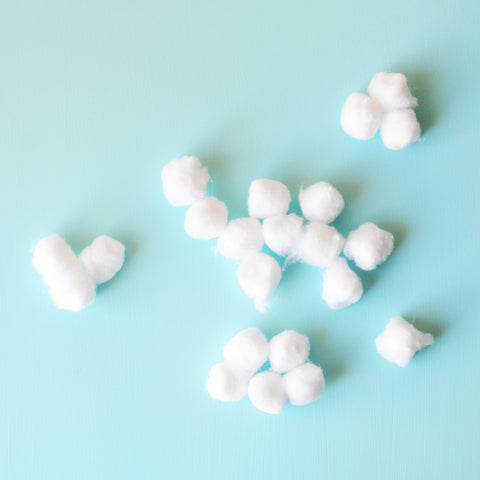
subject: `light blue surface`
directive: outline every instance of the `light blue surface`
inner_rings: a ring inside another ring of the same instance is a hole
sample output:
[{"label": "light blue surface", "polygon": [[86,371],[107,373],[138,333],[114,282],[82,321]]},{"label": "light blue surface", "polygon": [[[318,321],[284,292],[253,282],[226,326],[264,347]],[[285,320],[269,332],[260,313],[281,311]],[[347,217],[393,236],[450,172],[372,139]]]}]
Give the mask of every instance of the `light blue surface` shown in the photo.
[{"label": "light blue surface", "polygon": [[[479,1],[428,1],[416,2],[360,1],[240,2],[78,2],[3,1],[0,6],[0,190],[1,194],[0,357],[0,479],[279,479],[480,479],[480,412],[479,187]],[[200,155],[214,179],[210,191],[227,201],[233,216],[245,215],[248,184],[257,177],[285,180],[295,194],[301,182],[332,181],[344,194],[347,206],[336,224],[343,233],[370,219],[395,232],[398,246],[389,261],[373,273],[360,274],[368,290],[360,303],[342,311],[330,311],[322,301],[320,272],[298,264],[287,271],[266,315],[258,314],[236,283],[235,265],[212,253],[213,242],[192,241],[183,231],[184,209],[171,208],[161,193],[160,169],[168,160],[187,153]],[[313,360],[324,366],[327,388],[321,400],[305,408],[287,406],[280,416],[269,416],[254,409],[247,399],[233,405],[212,401],[203,388],[210,366],[221,359],[221,347],[236,331],[249,326],[259,326],[269,336],[291,327],[311,336]],[[63,235],[78,251],[98,234],[107,233],[125,242],[129,253],[123,272],[99,291],[95,304],[77,315],[55,309],[31,263],[31,246],[53,231]],[[401,152],[386,151],[378,137],[367,143],[347,137],[339,127],[340,108],[348,93],[365,90],[373,73],[384,70],[405,72],[419,101],[418,117],[425,131],[421,142]],[[405,370],[389,364],[377,355],[372,341],[390,318],[400,314],[436,335],[436,344],[415,357]]]}]

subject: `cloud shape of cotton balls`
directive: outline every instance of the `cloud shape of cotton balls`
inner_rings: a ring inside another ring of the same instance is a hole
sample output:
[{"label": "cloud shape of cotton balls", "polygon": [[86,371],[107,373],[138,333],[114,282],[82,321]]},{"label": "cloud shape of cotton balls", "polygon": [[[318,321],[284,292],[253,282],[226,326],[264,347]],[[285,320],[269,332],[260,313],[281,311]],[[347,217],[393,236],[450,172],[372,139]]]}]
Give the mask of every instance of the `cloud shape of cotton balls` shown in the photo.
[{"label": "cloud shape of cotton balls", "polygon": [[400,150],[420,139],[421,130],[414,109],[418,104],[417,100],[411,93],[408,87],[406,77],[400,73],[386,73],[380,72],[373,77],[368,87],[368,95],[361,93],[353,93],[346,99],[341,112],[341,126],[348,135],[360,140],[368,140],[374,137],[379,129],[381,137],[386,148],[393,150]]},{"label": "cloud shape of cotton balls", "polygon": [[123,267],[125,248],[121,243],[110,237],[103,235],[97,238],[77,256],[63,238],[56,234],[53,234],[40,240],[34,248],[32,262],[34,267],[43,277],[45,282],[50,288],[50,294],[56,306],[61,309],[77,312],[91,304],[95,300],[96,286],[109,280]]},{"label": "cloud shape of cotton balls", "polygon": [[[325,383],[322,368],[309,362],[310,344],[308,337],[291,330],[285,331],[273,337],[269,342],[259,329],[252,327],[237,333],[223,348],[224,362],[215,365],[211,368],[205,385],[207,391],[214,399],[226,402],[238,401],[247,394],[252,404],[258,409],[269,414],[280,414],[288,399],[292,405],[302,406],[309,404],[318,399],[324,391]],[[269,359],[271,369],[258,372]]]}]

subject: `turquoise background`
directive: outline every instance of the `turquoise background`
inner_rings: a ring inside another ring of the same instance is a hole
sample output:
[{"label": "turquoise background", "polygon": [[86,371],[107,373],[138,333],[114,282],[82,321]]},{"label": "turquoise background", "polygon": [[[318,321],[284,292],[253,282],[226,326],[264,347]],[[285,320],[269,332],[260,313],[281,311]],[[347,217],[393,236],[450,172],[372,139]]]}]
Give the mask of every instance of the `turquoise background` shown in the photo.
[{"label": "turquoise background", "polygon": [[[479,1],[424,0],[420,2],[358,1],[128,2],[3,0],[0,5],[0,193],[1,197],[0,352],[0,479],[353,479],[480,479],[480,430],[479,159],[480,102]],[[160,170],[167,161],[184,154],[198,154],[214,178],[209,191],[227,202],[232,218],[246,214],[247,187],[254,178],[269,177],[287,182],[295,197],[301,183],[330,180],[343,192],[347,206],[335,225],[345,234],[367,219],[395,233],[396,249],[388,262],[372,273],[360,273],[367,291],[359,303],[342,311],[330,311],[321,299],[321,273],[305,265],[294,265],[286,272],[267,314],[257,313],[237,284],[234,264],[213,253],[215,243],[191,240],[183,231],[184,209],[169,206],[161,191]],[[311,336],[313,360],[324,367],[327,385],[324,397],[304,408],[287,406],[279,417],[256,411],[247,399],[227,405],[210,399],[203,386],[211,365],[221,360],[221,347],[237,330],[258,325],[269,337],[289,327]],[[122,240],[128,249],[126,264],[118,277],[99,289],[94,305],[77,314],[56,310],[31,262],[31,248],[40,238],[56,231],[78,251],[102,233]],[[378,137],[366,143],[349,138],[339,127],[339,112],[348,93],[364,90],[377,71],[402,71],[419,100],[418,116],[424,131],[422,141],[398,153],[386,150]],[[435,345],[417,355],[405,370],[388,363],[376,353],[373,341],[390,318],[400,314],[437,337]]]}]

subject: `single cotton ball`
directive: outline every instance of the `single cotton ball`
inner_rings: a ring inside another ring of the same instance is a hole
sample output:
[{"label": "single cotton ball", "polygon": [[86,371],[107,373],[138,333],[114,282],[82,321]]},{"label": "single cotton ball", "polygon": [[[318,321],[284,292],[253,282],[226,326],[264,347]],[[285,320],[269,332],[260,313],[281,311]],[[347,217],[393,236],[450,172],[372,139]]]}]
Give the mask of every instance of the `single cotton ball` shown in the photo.
[{"label": "single cotton ball", "polygon": [[292,214],[282,215],[266,218],[263,222],[263,231],[265,244],[276,254],[282,256],[286,256],[292,253],[294,248],[298,242],[302,233],[303,219],[292,212]]},{"label": "single cotton ball", "polygon": [[206,167],[202,167],[199,158],[192,156],[186,156],[173,160],[163,167],[162,172],[163,191],[168,201],[174,206],[185,206],[190,205],[201,198],[205,195],[210,178]]},{"label": "single cotton ball", "polygon": [[363,287],[360,279],[349,267],[345,259],[339,258],[336,262],[325,271],[323,277],[323,288],[322,297],[330,308],[335,309],[339,309],[347,307],[360,299],[363,293]]},{"label": "single cotton ball", "polygon": [[283,378],[285,390],[288,398],[292,405],[303,406],[313,402],[319,398],[324,391],[325,383],[323,372],[321,368],[311,363],[306,363],[285,374]]},{"label": "single cotton ball", "polygon": [[425,334],[416,329],[414,326],[401,317],[396,317],[389,322],[384,330],[375,340],[376,347],[379,354],[387,360],[404,368],[410,361],[416,352],[426,346],[433,344],[434,340],[431,334]]},{"label": "single cotton ball", "polygon": [[237,259],[241,259],[249,254],[257,252],[262,248],[264,242],[263,237],[263,232],[261,224],[258,219],[246,217],[236,219],[229,222],[227,226],[220,236],[217,244],[218,252],[227,258]]},{"label": "single cotton ball", "polygon": [[279,373],[284,373],[294,369],[308,360],[310,349],[310,343],[308,337],[291,330],[287,330],[275,336],[270,341],[270,347],[269,358],[272,369]]},{"label": "single cotton ball", "polygon": [[79,259],[86,271],[94,280],[96,284],[101,284],[111,279],[123,266],[125,253],[125,248],[122,243],[106,235],[101,235],[94,240],[91,245],[86,247],[79,255]]},{"label": "single cotton ball", "polygon": [[394,238],[391,233],[381,229],[372,222],[366,222],[348,235],[344,247],[344,255],[349,259],[353,260],[358,267],[367,271],[375,269],[378,265],[382,263],[386,260],[393,250],[394,242]]},{"label": "single cotton ball", "polygon": [[417,99],[413,97],[407,85],[407,79],[402,73],[386,73],[380,72],[373,77],[368,87],[368,92],[370,96],[378,101],[384,112],[390,112],[395,110],[412,108],[417,106]]},{"label": "single cotton ball", "polygon": [[52,285],[50,293],[53,300],[56,306],[61,309],[77,312],[89,305],[94,301],[96,293],[95,290],[96,284],[92,277],[80,265],[76,265],[68,274],[64,276],[62,282]]},{"label": "single cotton ball", "polygon": [[248,211],[250,216],[256,218],[261,218],[261,219],[283,214],[287,212],[290,204],[291,198],[288,188],[282,183],[278,181],[267,179],[257,179],[252,182],[249,189],[248,206]]},{"label": "single cotton ball", "polygon": [[368,140],[374,137],[380,126],[382,115],[382,110],[380,105],[377,101],[362,93],[353,93],[347,99],[341,111],[341,125],[344,131],[349,135],[360,140]]},{"label": "single cotton ball", "polygon": [[385,114],[383,118],[380,131],[382,140],[384,144],[388,149],[395,150],[400,150],[413,143],[419,139],[421,133],[421,129],[413,109],[395,111]]},{"label": "single cotton ball", "polygon": [[247,372],[254,373],[267,361],[269,347],[267,339],[259,329],[252,327],[237,333],[223,348],[223,355],[226,364],[238,370]]},{"label": "single cotton ball", "polygon": [[218,237],[226,227],[228,216],[228,210],[226,204],[215,197],[209,196],[196,202],[187,210],[184,225],[186,233],[194,239],[206,240]]},{"label": "single cotton ball", "polygon": [[320,181],[305,189],[300,189],[299,198],[300,206],[304,217],[308,220],[328,224],[334,221],[344,208],[344,199],[338,190],[333,186],[326,182]]},{"label": "single cotton ball", "polygon": [[305,263],[322,268],[327,268],[337,259],[342,249],[344,243],[344,239],[334,227],[322,223],[312,222],[305,226],[298,245],[293,256]]},{"label": "single cotton ball", "polygon": [[251,402],[256,408],[266,413],[273,414],[279,414],[283,408],[287,399],[282,379],[282,376],[272,372],[265,371],[257,374],[250,381],[248,388],[248,394]]},{"label": "single cotton ball", "polygon": [[224,363],[214,364],[210,370],[208,378],[206,382],[206,389],[208,392],[214,399],[226,402],[237,401],[244,397],[247,393],[248,385],[251,376],[245,374],[245,372],[239,372]]},{"label": "single cotton ball", "polygon": [[255,301],[255,308],[263,313],[268,305],[268,296],[275,290],[279,283],[281,278],[281,268],[277,261],[272,257],[263,253],[255,253],[246,257],[239,266],[237,271],[237,275],[240,286],[247,296]]}]

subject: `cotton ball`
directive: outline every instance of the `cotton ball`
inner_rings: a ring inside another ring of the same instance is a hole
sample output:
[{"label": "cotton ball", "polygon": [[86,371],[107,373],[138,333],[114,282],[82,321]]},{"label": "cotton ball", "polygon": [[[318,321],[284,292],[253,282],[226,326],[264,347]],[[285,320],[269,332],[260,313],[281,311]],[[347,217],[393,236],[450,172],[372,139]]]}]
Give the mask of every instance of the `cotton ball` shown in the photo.
[{"label": "cotton ball", "polygon": [[229,222],[224,230],[219,237],[217,245],[219,253],[228,258],[237,259],[241,259],[249,254],[257,252],[263,247],[263,232],[261,223],[257,219],[247,217],[236,219]]},{"label": "cotton ball", "polygon": [[77,312],[89,305],[94,301],[96,292],[95,291],[96,284],[92,278],[79,264],[67,273],[69,274],[64,276],[62,282],[52,285],[50,293],[53,300],[56,306],[61,309]]},{"label": "cotton ball", "polygon": [[320,367],[311,363],[306,363],[297,367],[283,376],[285,390],[288,398],[292,405],[303,406],[313,402],[319,398],[324,391],[325,383],[323,372]]},{"label": "cotton ball", "polygon": [[202,167],[199,158],[192,156],[185,156],[171,161],[163,167],[162,172],[163,191],[168,201],[174,206],[185,206],[190,205],[201,198],[205,195],[210,178],[206,167]]},{"label": "cotton ball", "polygon": [[226,227],[228,216],[228,210],[226,204],[215,197],[209,196],[196,202],[187,210],[184,225],[186,233],[192,238],[202,240],[206,240],[218,237]]},{"label": "cotton ball", "polygon": [[248,388],[248,393],[251,403],[258,409],[266,413],[273,414],[279,414],[285,405],[287,398],[282,379],[282,376],[276,373],[267,371],[256,374],[250,381]]},{"label": "cotton ball", "polygon": [[410,109],[405,110],[400,110],[391,112],[384,115],[380,131],[382,140],[386,148],[393,150],[400,150],[413,143],[419,139],[421,133],[421,129],[416,117],[414,110]]},{"label": "cotton ball", "polygon": [[336,260],[340,253],[344,243],[344,239],[334,227],[321,223],[315,222],[311,222],[304,227],[299,243],[294,253],[294,256],[305,263],[322,268],[327,268]]},{"label": "cotton ball", "polygon": [[286,215],[282,215],[266,218],[263,222],[263,231],[265,243],[275,254],[282,256],[286,256],[292,253],[294,248],[298,242],[302,233],[303,219],[293,213]]},{"label": "cotton ball", "polygon": [[248,211],[250,216],[256,218],[266,218],[278,215],[285,214],[288,210],[291,199],[290,192],[284,184],[278,181],[267,179],[257,179],[252,182],[249,189],[248,206]]},{"label": "cotton ball", "polygon": [[226,364],[231,366],[237,370],[254,373],[266,362],[268,355],[268,341],[261,331],[257,328],[252,327],[237,333],[223,348],[223,354]]},{"label": "cotton ball", "polygon": [[305,189],[300,189],[299,198],[300,206],[304,217],[308,220],[328,224],[334,221],[344,208],[344,199],[338,190],[333,186],[326,182],[320,181]]},{"label": "cotton ball", "polygon": [[265,312],[268,305],[268,296],[275,290],[279,283],[281,278],[281,268],[277,261],[272,257],[263,253],[255,253],[246,257],[239,266],[237,271],[237,275],[240,286],[247,296],[255,301],[255,308],[261,312]]},{"label": "cotton ball", "polygon": [[395,363],[401,367],[406,367],[416,352],[426,346],[433,344],[434,340],[431,334],[425,334],[416,329],[414,326],[400,316],[393,319],[389,322],[384,330],[375,340],[375,342],[378,353],[390,362]]},{"label": "cotton ball", "polygon": [[363,293],[363,287],[360,279],[349,267],[345,259],[339,258],[336,262],[325,271],[323,277],[323,288],[322,297],[329,307],[333,309],[342,309],[358,301],[361,297]]},{"label": "cotton ball", "polygon": [[396,110],[417,107],[417,99],[413,97],[407,85],[407,79],[402,73],[386,73],[380,72],[373,77],[368,87],[368,92],[370,96],[378,101],[384,112],[390,112]]},{"label": "cotton ball", "polygon": [[344,255],[349,259],[353,260],[358,267],[367,271],[375,269],[378,265],[382,263],[386,260],[393,250],[394,242],[394,238],[391,233],[381,229],[372,222],[366,222],[348,235],[344,247]]},{"label": "cotton ball", "polygon": [[206,390],[214,399],[226,402],[237,401],[244,397],[247,394],[248,384],[250,377],[243,372],[240,372],[223,363],[219,363],[212,366],[210,370],[208,378],[206,382]]},{"label": "cotton ball", "polygon": [[281,333],[273,337],[270,341],[270,347],[269,358],[272,369],[279,373],[284,373],[294,369],[308,360],[310,349],[310,343],[308,337],[291,330],[286,330]]},{"label": "cotton ball", "polygon": [[96,284],[101,284],[111,279],[123,266],[125,253],[125,248],[122,243],[106,235],[101,235],[94,240],[91,245],[86,247],[79,255],[79,259],[86,271],[94,280]]},{"label": "cotton ball", "polygon": [[380,105],[377,101],[362,93],[352,93],[347,99],[341,111],[341,125],[344,131],[349,135],[360,140],[368,140],[374,137],[379,129],[382,117],[382,110]]}]

